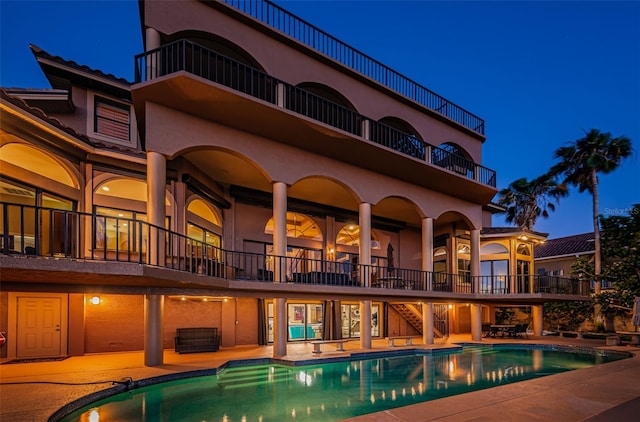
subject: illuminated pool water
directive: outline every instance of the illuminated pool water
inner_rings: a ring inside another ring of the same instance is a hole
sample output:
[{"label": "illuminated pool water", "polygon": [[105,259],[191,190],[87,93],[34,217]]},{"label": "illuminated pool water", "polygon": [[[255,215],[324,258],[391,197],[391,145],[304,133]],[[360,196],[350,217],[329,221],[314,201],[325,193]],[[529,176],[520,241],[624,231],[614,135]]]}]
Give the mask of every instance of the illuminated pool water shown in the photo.
[{"label": "illuminated pool water", "polygon": [[537,348],[501,345],[501,347],[465,347],[461,350],[442,352],[413,351],[411,355],[382,356],[380,352],[374,359],[333,361],[328,363],[294,366],[279,364],[244,365],[228,367],[217,374],[156,384],[115,395],[80,409],[64,417],[61,421],[222,421],[226,422],[275,421],[333,421],[520,381],[587,367],[628,357],[624,354],[614,354],[585,349],[578,350],[543,347]]}]

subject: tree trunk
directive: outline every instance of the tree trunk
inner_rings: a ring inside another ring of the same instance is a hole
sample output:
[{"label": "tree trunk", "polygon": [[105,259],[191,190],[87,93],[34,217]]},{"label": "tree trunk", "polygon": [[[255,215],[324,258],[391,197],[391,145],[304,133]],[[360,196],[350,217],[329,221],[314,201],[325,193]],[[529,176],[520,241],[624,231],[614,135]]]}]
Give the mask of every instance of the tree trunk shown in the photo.
[{"label": "tree trunk", "polygon": [[600,276],[601,272],[601,254],[599,220],[599,205],[598,182],[597,174],[595,170],[592,170],[591,179],[592,177],[592,188],[593,210],[594,243],[594,247],[595,251],[594,256],[594,262],[595,268],[594,272],[595,284],[594,286],[596,295],[601,292],[601,280]]},{"label": "tree trunk", "polygon": [[[600,294],[601,290],[601,259],[600,240],[599,217],[599,205],[598,182],[596,170],[592,170],[591,179],[592,177],[592,189],[593,211],[594,241],[594,267],[595,265],[594,274],[594,289],[596,294]],[[601,305],[595,303],[594,310],[594,320],[597,322],[602,322]]]}]

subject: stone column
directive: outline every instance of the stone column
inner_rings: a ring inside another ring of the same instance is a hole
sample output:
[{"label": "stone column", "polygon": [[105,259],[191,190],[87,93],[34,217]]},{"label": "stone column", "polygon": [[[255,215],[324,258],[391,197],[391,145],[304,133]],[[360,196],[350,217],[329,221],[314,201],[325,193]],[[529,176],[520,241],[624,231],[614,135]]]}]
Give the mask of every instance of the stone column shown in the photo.
[{"label": "stone column", "polygon": [[[359,226],[360,230],[359,243],[360,283],[364,285],[370,284],[371,270],[370,272],[371,258],[371,204],[363,202],[359,207]],[[371,335],[371,300],[365,300],[360,302],[360,347],[363,349],[370,349],[372,344]]]},{"label": "stone column", "polygon": [[[281,182],[273,182],[273,218],[274,224],[273,235],[274,259],[274,283],[282,282],[286,281],[286,262],[285,260],[287,248],[286,229],[287,197],[287,187],[285,183]],[[275,298],[274,303],[274,342],[273,351],[274,357],[279,357],[287,355],[287,327],[286,298]]]},{"label": "stone column", "polygon": [[532,314],[533,328],[533,332],[535,336],[542,336],[543,330],[543,305],[532,305]]},{"label": "stone column", "polygon": [[426,272],[425,277],[425,284],[424,288],[428,291],[432,291],[433,276],[432,278],[433,270],[433,218],[427,217],[422,219],[422,270]]},{"label": "stone column", "polygon": [[471,333],[473,341],[481,341],[482,337],[482,309],[481,305],[476,303],[471,303]]},{"label": "stone column", "polygon": [[481,266],[480,265],[480,230],[476,229],[471,230],[470,247],[470,269],[472,281],[472,292],[476,294],[480,293]]},{"label": "stone column", "polygon": [[276,96],[277,106],[284,108],[286,108],[286,87],[283,83],[279,82],[276,85]]},{"label": "stone column", "polygon": [[[164,300],[163,295],[145,295],[144,318],[144,353],[146,366],[155,366],[163,364],[163,322]],[[166,158],[161,154],[150,150],[147,154],[147,215],[148,223],[154,226],[164,227],[165,213]],[[164,265],[165,253],[164,232],[153,228],[149,233],[146,246],[147,262],[152,265]]]},{"label": "stone column", "polygon": [[145,328],[144,339],[144,362],[145,366],[158,366],[163,364],[163,326],[164,304],[164,295],[145,295],[144,300],[144,324]]},{"label": "stone column", "polygon": [[[160,52],[146,57],[146,78],[143,78],[142,81],[146,80],[150,80],[160,76],[157,74],[159,65],[161,62]],[[145,47],[145,51],[150,51],[160,47],[161,43],[160,33],[153,28],[146,28],[145,33],[146,44]]]},{"label": "stone column", "polygon": [[423,344],[434,344],[434,321],[433,302],[427,302],[422,305],[423,329]]}]

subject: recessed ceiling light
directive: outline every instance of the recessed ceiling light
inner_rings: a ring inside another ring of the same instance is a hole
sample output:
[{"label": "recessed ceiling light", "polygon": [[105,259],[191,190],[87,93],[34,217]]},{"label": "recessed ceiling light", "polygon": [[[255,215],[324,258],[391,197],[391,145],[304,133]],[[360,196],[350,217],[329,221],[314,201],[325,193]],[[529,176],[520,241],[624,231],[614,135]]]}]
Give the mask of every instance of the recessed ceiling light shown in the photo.
[{"label": "recessed ceiling light", "polygon": [[102,190],[104,191],[108,191],[111,189],[107,186],[102,186]]}]

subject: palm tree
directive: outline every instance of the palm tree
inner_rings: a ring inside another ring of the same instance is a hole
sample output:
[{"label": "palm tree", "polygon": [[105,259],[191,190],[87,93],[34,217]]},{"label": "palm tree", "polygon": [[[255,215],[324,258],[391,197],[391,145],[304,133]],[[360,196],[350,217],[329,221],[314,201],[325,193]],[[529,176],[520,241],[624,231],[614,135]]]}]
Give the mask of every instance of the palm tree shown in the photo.
[{"label": "palm tree", "polygon": [[595,277],[595,292],[600,294],[601,286],[601,265],[599,213],[598,173],[607,174],[616,169],[624,159],[632,156],[632,149],[631,140],[624,136],[614,137],[609,133],[603,133],[596,129],[585,132],[585,136],[565,146],[558,148],[553,157],[562,160],[550,169],[550,175],[564,177],[563,183],[578,187],[580,192],[588,191],[592,194],[593,208],[593,220],[595,247],[594,267]]},{"label": "palm tree", "polygon": [[506,188],[501,190],[497,201],[498,205],[505,207],[506,221],[524,229],[532,230],[538,217],[548,218],[550,211],[555,211],[555,203],[562,197],[567,195],[567,187],[563,184],[558,184],[551,175],[546,174],[530,181],[525,178],[521,178],[514,181]]}]

